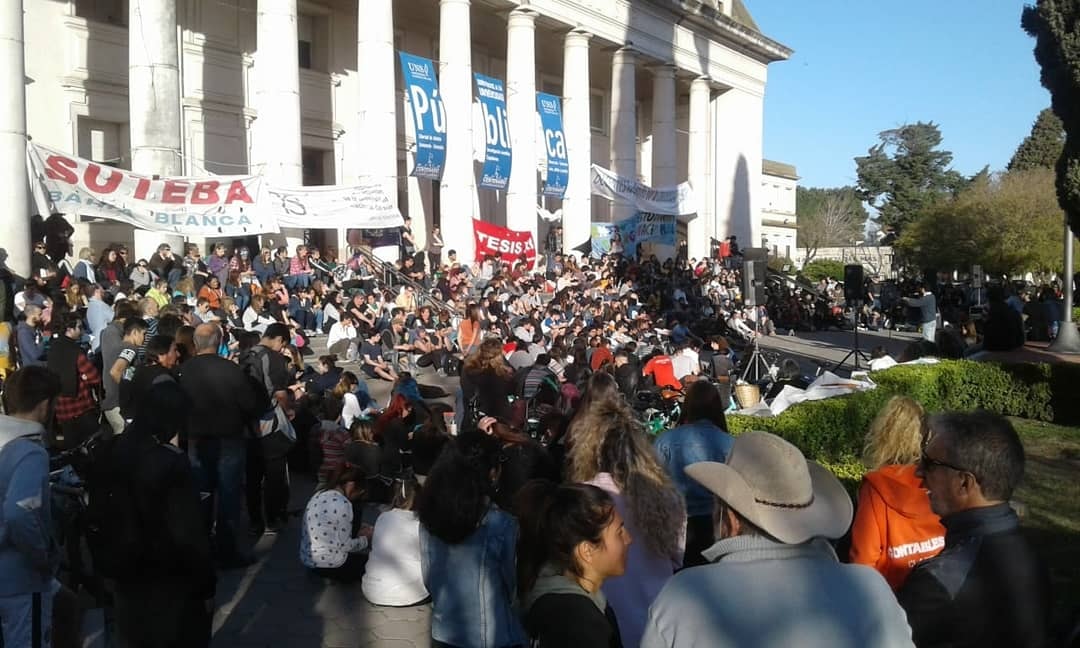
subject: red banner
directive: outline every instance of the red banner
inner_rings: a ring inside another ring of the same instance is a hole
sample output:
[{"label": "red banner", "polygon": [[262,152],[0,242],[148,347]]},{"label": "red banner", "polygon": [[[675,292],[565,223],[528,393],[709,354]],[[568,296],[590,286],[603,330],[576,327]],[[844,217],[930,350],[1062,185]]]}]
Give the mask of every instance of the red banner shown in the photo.
[{"label": "red banner", "polygon": [[493,255],[507,262],[516,263],[524,256],[527,261],[529,270],[534,266],[536,255],[536,247],[531,232],[514,231],[489,223],[473,219],[476,254],[476,261],[481,261],[486,255]]}]

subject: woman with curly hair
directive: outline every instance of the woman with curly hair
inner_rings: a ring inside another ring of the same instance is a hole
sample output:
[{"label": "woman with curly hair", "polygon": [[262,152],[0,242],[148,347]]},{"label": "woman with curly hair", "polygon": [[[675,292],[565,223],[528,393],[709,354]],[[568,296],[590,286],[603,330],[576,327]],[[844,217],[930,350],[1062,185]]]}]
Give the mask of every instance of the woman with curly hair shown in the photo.
[{"label": "woman with curly hair", "polygon": [[466,358],[462,367],[461,386],[464,410],[468,410],[463,425],[468,426],[477,424],[480,414],[496,417],[509,422],[511,410],[508,398],[513,392],[513,371],[503,355],[502,341],[496,338],[488,338],[481,343],[475,352]]},{"label": "woman with curly hair", "polygon": [[871,424],[865,440],[863,461],[871,471],[864,476],[860,489],[851,534],[850,561],[875,567],[895,591],[900,588],[915,565],[939,553],[944,546],[944,529],[937,515],[932,512],[926,490],[915,473],[927,435],[923,407],[907,396],[894,396],[886,404]]},{"label": "woman with curly hair", "polygon": [[685,542],[686,512],[684,500],[658,459],[646,433],[631,408],[620,398],[606,398],[593,401],[574,421],[569,432],[572,442],[568,457],[567,481],[591,483],[609,493],[631,536],[639,540],[631,545],[625,575],[606,580],[602,588],[617,616],[623,646],[636,646],[640,643],[649,607],[663,586],[681,564]]}]

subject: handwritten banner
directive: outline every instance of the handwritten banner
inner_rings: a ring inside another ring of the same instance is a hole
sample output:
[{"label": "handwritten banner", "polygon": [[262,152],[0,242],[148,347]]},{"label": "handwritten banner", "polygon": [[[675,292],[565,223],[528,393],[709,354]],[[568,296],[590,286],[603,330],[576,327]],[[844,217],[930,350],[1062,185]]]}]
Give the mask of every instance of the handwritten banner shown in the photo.
[{"label": "handwritten banner", "polygon": [[505,261],[516,263],[524,256],[530,269],[534,266],[536,255],[536,248],[532,233],[527,231],[516,231],[474,219],[473,224],[476,251],[475,261],[481,261],[485,256],[492,255]]},{"label": "handwritten banner", "polygon": [[342,227],[362,229],[396,228],[404,225],[403,217],[387,196],[379,183],[362,178],[356,186],[313,186],[298,188],[265,187],[258,203],[271,213],[280,227],[287,227],[336,229]]},{"label": "handwritten banner", "polygon": [[399,57],[414,123],[416,142],[415,165],[411,175],[416,177],[437,180],[441,179],[446,157],[446,115],[440,95],[434,66],[431,60],[400,51]]},{"label": "handwritten banner", "polygon": [[680,215],[697,213],[697,205],[694,193],[689,183],[682,183],[675,187],[665,188],[655,188],[647,186],[635,179],[621,177],[610,171],[596,165],[592,165],[592,194],[602,196],[611,200],[620,199],[635,205],[638,211],[664,215]]}]

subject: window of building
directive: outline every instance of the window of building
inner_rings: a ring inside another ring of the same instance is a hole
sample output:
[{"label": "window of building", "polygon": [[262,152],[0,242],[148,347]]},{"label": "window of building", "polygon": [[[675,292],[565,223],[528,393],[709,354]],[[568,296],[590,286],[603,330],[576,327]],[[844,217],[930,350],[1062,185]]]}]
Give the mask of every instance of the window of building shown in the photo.
[{"label": "window of building", "polygon": [[606,133],[607,116],[605,110],[605,98],[603,93],[598,91],[592,91],[590,95],[590,128],[595,133],[603,134]]},{"label": "window of building", "polygon": [[120,26],[126,26],[128,19],[128,0],[75,0],[74,7],[76,16],[88,20]]},{"label": "window of building", "polygon": [[128,124],[122,123],[108,122],[89,118],[85,116],[79,116],[77,123],[77,155],[84,158],[103,164],[120,168],[130,168],[130,159],[126,156],[129,148],[128,143]]},{"label": "window of building", "polygon": [[298,51],[298,62],[301,69],[325,72],[329,70],[329,16],[307,13],[299,13],[297,17]]},{"label": "window of building", "polygon": [[333,184],[334,171],[333,166],[333,152],[314,148],[303,148],[301,153],[302,175],[302,185],[307,186],[325,185]]}]

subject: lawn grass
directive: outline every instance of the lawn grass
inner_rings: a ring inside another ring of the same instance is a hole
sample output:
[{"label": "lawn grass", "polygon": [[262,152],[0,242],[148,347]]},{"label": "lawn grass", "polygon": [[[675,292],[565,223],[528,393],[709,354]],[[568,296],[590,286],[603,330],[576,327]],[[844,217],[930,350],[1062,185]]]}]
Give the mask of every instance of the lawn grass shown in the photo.
[{"label": "lawn grass", "polygon": [[1054,587],[1055,603],[1054,617],[1057,624],[1075,623],[1080,611],[1080,428],[1059,426],[1023,419],[1012,419],[1025,447],[1026,455],[1025,477],[1020,488],[1014,495],[1014,500],[1022,504],[1024,509],[1022,523],[1026,534],[1050,569]]}]

